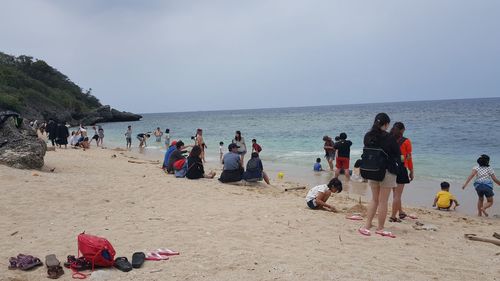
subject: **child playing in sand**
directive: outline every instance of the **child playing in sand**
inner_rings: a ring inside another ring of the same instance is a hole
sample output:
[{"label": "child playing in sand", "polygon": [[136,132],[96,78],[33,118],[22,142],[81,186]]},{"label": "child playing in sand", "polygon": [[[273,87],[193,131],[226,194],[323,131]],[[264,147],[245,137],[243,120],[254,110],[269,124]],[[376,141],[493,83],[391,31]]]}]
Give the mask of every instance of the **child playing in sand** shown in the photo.
[{"label": "child playing in sand", "polygon": [[317,157],[316,162],[313,167],[313,170],[316,171],[323,171],[323,169],[321,165],[321,160],[322,159],[318,158]]},{"label": "child playing in sand", "polygon": [[441,185],[441,191],[437,193],[435,198],[434,200],[433,207],[437,206],[438,210],[450,210],[454,202],[455,205],[453,209],[455,210],[459,205],[459,204],[454,195],[453,195],[449,192],[450,184],[447,182],[442,182]]},{"label": "child playing in sand", "polygon": [[342,185],[341,181],[337,178],[333,178],[328,184],[320,185],[311,188],[307,194],[306,199],[307,206],[312,209],[317,209],[318,207],[325,210],[333,212],[337,212],[337,209],[333,206],[326,203],[332,193],[340,193],[342,190]]},{"label": "child playing in sand", "polygon": [[[477,206],[478,212],[478,216],[482,216],[484,214],[487,218],[488,214],[485,210],[489,208],[493,205],[493,198],[494,194],[493,189],[493,181],[500,186],[500,181],[497,179],[493,170],[489,164],[490,159],[488,155],[482,154],[477,160],[478,166],[474,167],[470,175],[467,179],[465,183],[462,188],[465,189],[474,176],[476,178],[473,184],[478,195],[478,202]],[[484,197],[486,197],[487,203],[483,205],[484,201]]]},{"label": "child playing in sand", "polygon": [[220,159],[220,163],[222,163],[223,155],[224,155],[223,148],[224,143],[221,141],[219,144],[219,151]]}]

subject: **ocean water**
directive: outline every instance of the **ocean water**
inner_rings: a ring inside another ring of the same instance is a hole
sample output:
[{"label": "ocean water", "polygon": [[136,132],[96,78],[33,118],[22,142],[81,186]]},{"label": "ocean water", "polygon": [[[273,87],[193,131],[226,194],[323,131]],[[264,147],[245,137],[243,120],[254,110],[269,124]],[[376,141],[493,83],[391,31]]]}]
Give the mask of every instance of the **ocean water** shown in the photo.
[{"label": "ocean water", "polygon": [[[319,175],[312,172],[312,166],[317,157],[321,157],[323,168],[328,166],[324,157],[322,136],[327,135],[334,137],[343,132],[347,133],[348,137],[353,143],[351,151],[351,167],[356,159],[360,157],[363,146],[362,140],[364,135],[371,126],[375,115],[380,112],[388,112],[392,122],[401,121],[406,125],[405,137],[411,139],[413,146],[413,154],[416,180],[411,185],[418,186],[418,190],[405,194],[405,200],[418,204],[432,204],[433,196],[438,190],[439,182],[445,180],[452,183],[452,192],[465,202],[469,213],[473,211],[476,198],[471,189],[464,194],[460,188],[471,170],[480,154],[488,154],[491,158],[492,167],[500,172],[500,98],[479,99],[430,101],[349,105],[336,105],[290,108],[169,113],[145,114],[142,121],[102,124],[105,131],[105,146],[125,146],[124,134],[128,125],[132,126],[134,135],[143,132],[152,132],[157,126],[163,130],[169,127],[172,141],[180,139],[189,144],[197,128],[203,128],[205,141],[208,147],[207,153],[209,163],[218,161],[219,142],[223,140],[225,149],[233,137],[236,130],[240,130],[247,143],[247,148],[251,148],[251,139],[255,138],[263,148],[261,155],[266,170],[270,170],[271,178],[276,171],[283,171],[287,178],[310,184],[314,184],[326,181],[332,175],[326,172]],[[156,143],[153,136],[148,142],[147,152],[160,155],[165,151],[162,143]],[[138,142],[134,137],[133,146],[137,146]],[[495,208],[496,213],[500,213],[500,208]]]}]

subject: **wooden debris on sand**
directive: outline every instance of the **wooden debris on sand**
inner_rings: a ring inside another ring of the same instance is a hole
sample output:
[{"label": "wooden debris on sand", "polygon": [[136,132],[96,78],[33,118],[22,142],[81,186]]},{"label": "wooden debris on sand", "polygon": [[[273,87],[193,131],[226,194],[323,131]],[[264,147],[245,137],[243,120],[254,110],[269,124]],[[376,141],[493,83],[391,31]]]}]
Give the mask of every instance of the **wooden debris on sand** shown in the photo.
[{"label": "wooden debris on sand", "polygon": [[[498,240],[486,238],[477,237],[477,235],[475,234],[464,234],[464,237],[469,240],[483,242],[495,244],[495,245],[500,246],[500,241]],[[496,239],[496,236],[495,237]]]}]

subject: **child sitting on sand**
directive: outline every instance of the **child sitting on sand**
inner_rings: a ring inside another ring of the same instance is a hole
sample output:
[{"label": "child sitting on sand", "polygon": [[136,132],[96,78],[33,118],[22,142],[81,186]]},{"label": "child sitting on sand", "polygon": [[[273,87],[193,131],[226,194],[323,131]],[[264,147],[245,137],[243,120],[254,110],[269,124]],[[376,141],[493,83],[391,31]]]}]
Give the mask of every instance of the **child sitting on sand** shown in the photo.
[{"label": "child sitting on sand", "polygon": [[[476,177],[474,182],[474,186],[478,195],[478,216],[482,216],[484,214],[487,218],[488,214],[485,210],[489,208],[493,205],[493,198],[494,194],[493,189],[493,181],[499,185],[500,185],[500,181],[497,179],[493,170],[489,164],[490,159],[488,155],[482,154],[477,160],[478,166],[474,167],[471,174],[470,174],[462,188],[465,189],[474,176]],[[484,201],[484,197],[486,197],[487,203],[483,205]]]},{"label": "child sitting on sand", "polygon": [[449,192],[450,184],[447,182],[442,182],[441,185],[441,191],[437,193],[435,198],[434,200],[433,207],[437,206],[438,210],[448,210],[452,207],[453,203],[455,203],[454,210],[459,206],[459,204],[454,195],[453,195]]},{"label": "child sitting on sand", "polygon": [[321,160],[322,159],[318,158],[317,157],[316,162],[313,167],[313,170],[316,171],[323,171],[323,169],[321,165]]},{"label": "child sitting on sand", "polygon": [[335,207],[326,203],[332,193],[340,193],[342,190],[342,185],[341,181],[337,178],[333,178],[328,184],[320,185],[314,187],[310,189],[306,196],[306,202],[308,207],[312,209],[317,209],[318,207],[325,210],[333,212],[337,212]]}]

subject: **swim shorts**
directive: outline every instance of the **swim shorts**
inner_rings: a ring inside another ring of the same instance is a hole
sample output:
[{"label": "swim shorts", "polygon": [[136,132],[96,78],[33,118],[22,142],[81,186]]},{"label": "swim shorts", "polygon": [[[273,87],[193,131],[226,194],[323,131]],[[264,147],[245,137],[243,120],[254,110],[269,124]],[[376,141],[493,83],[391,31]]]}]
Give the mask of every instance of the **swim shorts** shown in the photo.
[{"label": "swim shorts", "polygon": [[311,209],[316,209],[317,206],[315,200],[314,199],[307,202],[307,206]]},{"label": "swim shorts", "polygon": [[336,167],[337,169],[341,169],[348,170],[349,168],[349,163],[350,159],[346,157],[337,157],[336,162]]}]

